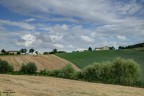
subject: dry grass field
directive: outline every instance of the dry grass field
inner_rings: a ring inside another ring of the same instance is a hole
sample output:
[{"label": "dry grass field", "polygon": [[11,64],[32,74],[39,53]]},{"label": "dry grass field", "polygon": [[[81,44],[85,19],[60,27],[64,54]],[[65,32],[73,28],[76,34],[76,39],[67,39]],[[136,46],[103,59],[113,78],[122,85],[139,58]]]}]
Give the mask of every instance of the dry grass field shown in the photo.
[{"label": "dry grass field", "polygon": [[55,55],[40,55],[36,56],[30,55],[18,55],[12,56],[13,55],[9,56],[0,56],[1,61],[2,60],[5,60],[14,65],[15,72],[16,71],[18,71],[23,63],[34,62],[36,65],[38,69],[38,71],[45,69],[51,70],[56,69],[60,69],[67,65],[68,64],[72,64],[73,67],[77,70],[79,70],[79,68],[75,66],[75,65],[70,62]]},{"label": "dry grass field", "polygon": [[[144,96],[144,89],[142,88],[138,88],[121,86],[104,84],[92,83],[77,81],[73,80],[69,80],[65,79],[48,77],[32,76],[28,76],[4,75],[0,75],[0,88],[1,96],[140,96]],[[6,95],[5,91],[10,92],[14,92],[12,93],[7,93],[7,95]],[[11,90],[12,91],[7,91],[7,90]]]}]

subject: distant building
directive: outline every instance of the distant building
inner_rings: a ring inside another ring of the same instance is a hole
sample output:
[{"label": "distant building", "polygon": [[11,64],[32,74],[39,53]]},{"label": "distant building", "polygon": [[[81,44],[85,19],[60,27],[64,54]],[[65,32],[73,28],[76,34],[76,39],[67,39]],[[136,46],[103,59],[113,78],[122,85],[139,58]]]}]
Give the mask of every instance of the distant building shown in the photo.
[{"label": "distant building", "polygon": [[96,51],[101,50],[110,50],[110,47],[106,46],[103,47],[95,48]]},{"label": "distant building", "polygon": [[17,54],[19,52],[17,51],[7,51],[9,55],[10,54]]}]

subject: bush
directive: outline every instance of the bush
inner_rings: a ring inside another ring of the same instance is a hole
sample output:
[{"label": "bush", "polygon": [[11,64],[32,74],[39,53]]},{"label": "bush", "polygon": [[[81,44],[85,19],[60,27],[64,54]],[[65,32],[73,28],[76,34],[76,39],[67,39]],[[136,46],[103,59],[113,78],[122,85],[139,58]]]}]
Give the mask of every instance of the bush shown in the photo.
[{"label": "bush", "polygon": [[113,78],[111,74],[112,74],[112,65],[114,65],[110,62],[104,62],[100,65],[102,65],[101,72],[101,82],[106,83],[112,83]]},{"label": "bush", "polygon": [[32,74],[36,73],[37,69],[36,65],[35,64],[35,63],[30,62],[27,64],[23,64],[20,71],[25,74]]},{"label": "bush", "polygon": [[139,81],[140,73],[140,68],[139,64],[138,64],[132,60],[130,59],[126,60],[121,58],[118,58],[112,62],[96,63],[92,65],[90,65],[83,69],[81,73],[77,75],[79,77],[77,78],[82,78],[87,81],[95,82],[110,83],[115,84],[128,85],[132,85],[137,83],[134,83]]},{"label": "bush", "polygon": [[82,71],[77,71],[73,74],[72,79],[77,80],[84,80],[84,76]]},{"label": "bush", "polygon": [[71,79],[73,76],[75,72],[74,68],[69,64],[67,65],[61,70],[60,71],[58,74],[58,77],[69,79]]},{"label": "bush", "polygon": [[82,72],[83,72],[84,78],[85,80],[90,81],[94,81],[92,82],[99,81],[100,81],[101,77],[101,73],[102,65],[99,63],[95,63],[95,64],[88,66],[85,68],[84,69]]},{"label": "bush", "polygon": [[8,63],[8,62],[4,60],[0,60],[0,73],[5,73],[12,72],[14,70],[13,66]]},{"label": "bush", "polygon": [[47,71],[47,75],[50,76],[58,77],[58,76],[61,71],[62,70],[50,70],[52,71]]},{"label": "bush", "polygon": [[112,72],[114,79],[114,83],[118,84],[127,85],[131,85],[137,81],[138,81],[138,80],[140,76],[140,68],[139,64],[138,64],[134,61],[130,59],[126,60],[121,58],[116,58],[118,59],[114,60],[112,68],[113,72],[112,70],[113,74]]},{"label": "bush", "polygon": [[88,66],[85,68],[84,69],[82,72],[83,76],[84,74],[84,79],[88,81],[99,82],[110,82],[111,80],[111,75],[110,77],[111,72],[111,68],[112,66],[111,62],[106,62],[102,63],[95,63],[92,65]]}]

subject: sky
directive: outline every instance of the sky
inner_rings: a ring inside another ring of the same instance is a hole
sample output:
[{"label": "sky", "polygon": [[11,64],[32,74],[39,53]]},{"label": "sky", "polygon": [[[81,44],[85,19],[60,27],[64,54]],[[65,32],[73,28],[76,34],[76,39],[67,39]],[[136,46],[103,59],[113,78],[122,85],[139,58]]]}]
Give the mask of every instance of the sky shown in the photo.
[{"label": "sky", "polygon": [[65,50],[65,51],[84,50],[89,48],[87,47],[97,48],[95,47],[112,46],[118,48],[118,46],[125,46],[133,44],[140,43],[144,42],[144,0],[0,0],[0,49],[13,50],[19,50],[22,48],[26,48],[28,49],[33,48],[41,52],[47,51],[51,51],[55,48],[62,51]]}]

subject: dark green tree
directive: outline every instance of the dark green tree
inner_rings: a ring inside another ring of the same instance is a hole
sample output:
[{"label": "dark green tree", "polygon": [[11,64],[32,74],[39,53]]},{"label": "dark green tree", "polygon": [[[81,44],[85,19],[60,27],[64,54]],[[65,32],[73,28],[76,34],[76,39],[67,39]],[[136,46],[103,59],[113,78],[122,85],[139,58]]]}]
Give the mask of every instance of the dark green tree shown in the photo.
[{"label": "dark green tree", "polygon": [[88,51],[92,51],[92,48],[90,47],[89,46]]},{"label": "dark green tree", "polygon": [[2,54],[5,54],[6,52],[3,48],[1,51]]},{"label": "dark green tree", "polygon": [[33,53],[35,50],[34,49],[30,49],[29,52],[29,53]]},{"label": "dark green tree", "polygon": [[58,52],[57,49],[53,49],[53,52],[56,53]]},{"label": "dark green tree", "polygon": [[26,55],[27,49],[25,48],[20,50],[21,53],[25,53]]},{"label": "dark green tree", "polygon": [[115,50],[115,47],[111,46],[113,47],[109,47],[111,51],[112,50]]}]

